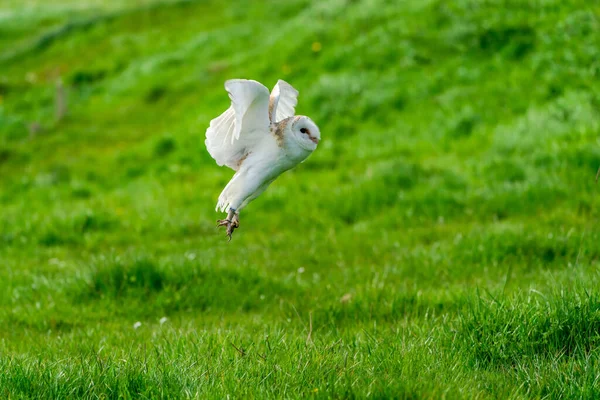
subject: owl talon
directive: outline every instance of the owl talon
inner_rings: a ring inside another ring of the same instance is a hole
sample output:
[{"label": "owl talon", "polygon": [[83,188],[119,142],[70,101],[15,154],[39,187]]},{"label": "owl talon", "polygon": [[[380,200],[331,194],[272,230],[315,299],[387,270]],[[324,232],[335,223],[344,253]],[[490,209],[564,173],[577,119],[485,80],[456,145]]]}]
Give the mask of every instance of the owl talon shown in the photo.
[{"label": "owl talon", "polygon": [[217,220],[217,227],[225,226],[229,226],[229,225],[232,221],[228,219],[225,219],[221,220]]},{"label": "owl talon", "polygon": [[227,236],[229,237],[229,241],[231,241],[231,238],[233,233],[236,228],[239,228],[240,224],[239,223],[239,215],[237,214],[235,214],[227,228]]},{"label": "owl talon", "polygon": [[239,215],[233,211],[231,209],[226,219],[221,220],[217,220],[217,227],[226,226],[226,234],[228,237],[228,241],[231,241],[232,235],[235,229],[240,227],[239,219]]}]

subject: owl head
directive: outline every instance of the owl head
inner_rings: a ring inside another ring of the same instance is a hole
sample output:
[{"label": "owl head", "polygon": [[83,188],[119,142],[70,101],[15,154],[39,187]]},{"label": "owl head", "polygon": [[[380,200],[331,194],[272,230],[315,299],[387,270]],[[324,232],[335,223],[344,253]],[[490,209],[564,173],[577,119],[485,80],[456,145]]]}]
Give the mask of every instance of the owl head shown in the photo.
[{"label": "owl head", "polygon": [[292,135],[299,145],[305,149],[311,151],[315,150],[321,137],[319,128],[309,117],[303,116],[295,116],[291,129]]}]

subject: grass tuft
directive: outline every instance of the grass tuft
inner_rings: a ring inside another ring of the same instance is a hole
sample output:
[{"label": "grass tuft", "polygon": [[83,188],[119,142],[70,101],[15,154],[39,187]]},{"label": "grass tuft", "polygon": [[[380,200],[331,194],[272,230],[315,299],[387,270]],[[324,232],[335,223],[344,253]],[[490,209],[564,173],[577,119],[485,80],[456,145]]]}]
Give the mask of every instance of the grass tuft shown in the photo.
[{"label": "grass tuft", "polygon": [[513,367],[526,361],[531,362],[538,359],[550,359],[575,357],[586,358],[600,346],[600,300],[596,295],[583,292],[577,293],[560,293],[549,298],[541,293],[533,293],[521,299],[499,299],[479,297],[471,302],[468,309],[459,321],[459,328],[456,334],[455,343],[471,355],[473,364],[493,368]]}]

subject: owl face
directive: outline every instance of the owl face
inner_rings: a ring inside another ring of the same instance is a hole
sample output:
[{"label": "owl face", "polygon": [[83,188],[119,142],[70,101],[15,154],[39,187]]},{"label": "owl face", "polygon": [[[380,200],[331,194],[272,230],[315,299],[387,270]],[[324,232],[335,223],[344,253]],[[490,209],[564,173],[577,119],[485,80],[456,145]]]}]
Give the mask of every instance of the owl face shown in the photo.
[{"label": "owl face", "polygon": [[296,116],[291,128],[292,135],[301,147],[307,150],[312,151],[316,149],[317,145],[320,140],[320,131],[316,124],[309,118],[305,116]]}]

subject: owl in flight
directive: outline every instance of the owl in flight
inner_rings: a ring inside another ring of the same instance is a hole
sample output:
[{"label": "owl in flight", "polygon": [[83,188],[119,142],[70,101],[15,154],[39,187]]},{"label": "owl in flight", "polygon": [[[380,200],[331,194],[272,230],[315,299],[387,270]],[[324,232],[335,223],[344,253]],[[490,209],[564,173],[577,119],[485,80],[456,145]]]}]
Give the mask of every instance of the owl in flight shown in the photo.
[{"label": "owl in flight", "polygon": [[222,114],[211,121],[206,133],[205,143],[208,151],[219,166],[226,165],[236,172],[220,194],[216,207],[216,211],[227,212],[227,218],[217,221],[218,227],[225,226],[227,235],[231,241],[231,235],[240,224],[239,212],[257,197],[280,175],[303,161],[315,150],[320,139],[320,131],[316,124],[307,116],[294,116],[297,101],[298,91],[285,81],[279,80],[270,94],[266,87],[257,81],[240,79],[225,81],[225,88],[231,100],[231,106]]}]

